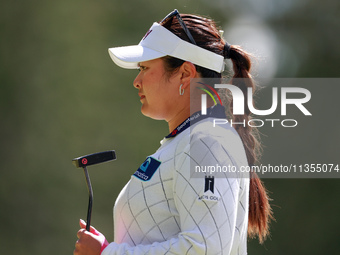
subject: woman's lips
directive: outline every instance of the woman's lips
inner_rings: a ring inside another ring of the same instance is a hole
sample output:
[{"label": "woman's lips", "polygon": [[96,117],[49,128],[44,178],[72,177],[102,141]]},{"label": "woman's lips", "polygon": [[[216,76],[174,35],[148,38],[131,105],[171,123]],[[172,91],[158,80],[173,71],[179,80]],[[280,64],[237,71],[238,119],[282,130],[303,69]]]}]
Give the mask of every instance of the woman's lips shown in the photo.
[{"label": "woman's lips", "polygon": [[138,96],[139,94],[140,100],[141,100],[145,98],[145,96],[139,93]]}]

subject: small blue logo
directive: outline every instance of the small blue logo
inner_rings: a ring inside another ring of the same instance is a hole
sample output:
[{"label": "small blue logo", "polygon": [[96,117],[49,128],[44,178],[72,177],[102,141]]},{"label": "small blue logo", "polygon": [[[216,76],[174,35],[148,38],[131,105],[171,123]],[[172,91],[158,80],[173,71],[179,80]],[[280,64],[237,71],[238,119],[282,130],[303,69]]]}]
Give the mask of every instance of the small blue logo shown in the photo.
[{"label": "small blue logo", "polygon": [[142,170],[143,172],[147,172],[146,171],[150,164],[151,160],[151,159],[149,156],[146,161],[140,166],[140,170]]},{"label": "small blue logo", "polygon": [[133,175],[143,181],[147,181],[150,180],[159,167],[161,163],[161,161],[159,161],[151,157],[148,157],[141,165]]}]

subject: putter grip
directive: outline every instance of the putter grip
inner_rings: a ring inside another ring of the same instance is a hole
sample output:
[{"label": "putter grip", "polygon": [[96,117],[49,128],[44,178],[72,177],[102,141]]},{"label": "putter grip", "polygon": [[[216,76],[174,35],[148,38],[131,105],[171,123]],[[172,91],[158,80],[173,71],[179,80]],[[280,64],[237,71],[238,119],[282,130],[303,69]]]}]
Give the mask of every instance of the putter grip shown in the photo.
[{"label": "putter grip", "polygon": [[72,160],[73,164],[77,167],[84,167],[96,164],[102,163],[108,161],[114,160],[116,159],[116,155],[114,150],[110,150],[112,151],[107,151],[91,154],[76,158]]}]

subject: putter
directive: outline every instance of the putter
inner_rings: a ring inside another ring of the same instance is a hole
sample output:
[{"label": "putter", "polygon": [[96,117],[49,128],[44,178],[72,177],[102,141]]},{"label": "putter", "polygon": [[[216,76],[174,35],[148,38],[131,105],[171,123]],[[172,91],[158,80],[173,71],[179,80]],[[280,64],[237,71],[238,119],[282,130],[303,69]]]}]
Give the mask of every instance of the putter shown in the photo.
[{"label": "putter", "polygon": [[89,201],[88,206],[87,217],[86,230],[90,232],[91,218],[92,210],[93,196],[93,192],[91,183],[89,175],[87,170],[87,166],[93,165],[116,159],[116,155],[114,150],[110,150],[112,151],[106,151],[87,155],[72,159],[72,163],[78,168],[83,168],[86,180],[89,196]]}]

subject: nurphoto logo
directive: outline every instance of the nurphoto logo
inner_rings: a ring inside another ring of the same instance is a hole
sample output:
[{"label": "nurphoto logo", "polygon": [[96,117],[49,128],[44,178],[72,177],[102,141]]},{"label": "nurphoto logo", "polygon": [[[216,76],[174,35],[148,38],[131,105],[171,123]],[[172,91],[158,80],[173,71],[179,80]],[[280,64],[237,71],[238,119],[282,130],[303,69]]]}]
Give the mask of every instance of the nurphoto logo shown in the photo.
[{"label": "nurphoto logo", "polygon": [[208,89],[198,88],[206,92],[201,95],[201,114],[206,116],[208,107],[207,101],[208,95],[212,99],[215,105],[217,104],[216,96],[222,105],[220,95],[216,92],[220,89],[226,89],[230,91],[232,98],[232,111],[233,115],[245,115],[245,106],[247,106],[249,110],[253,115],[260,116],[266,116],[266,118],[254,118],[248,121],[244,120],[240,122],[235,122],[231,119],[224,119],[218,118],[214,119],[214,127],[218,125],[224,125],[229,123],[231,125],[239,125],[255,127],[261,127],[268,123],[272,128],[279,124],[283,127],[296,127],[299,122],[295,119],[284,119],[270,118],[269,116],[278,111],[278,107],[280,106],[280,116],[287,116],[287,106],[292,105],[298,109],[304,116],[312,116],[312,113],[306,108],[305,104],[311,100],[311,93],[308,89],[300,87],[271,87],[271,106],[266,109],[258,109],[254,107],[253,92],[253,88],[249,87],[247,89],[247,98],[240,88],[231,84],[219,84],[209,85],[199,82],[199,83],[204,85]]}]

